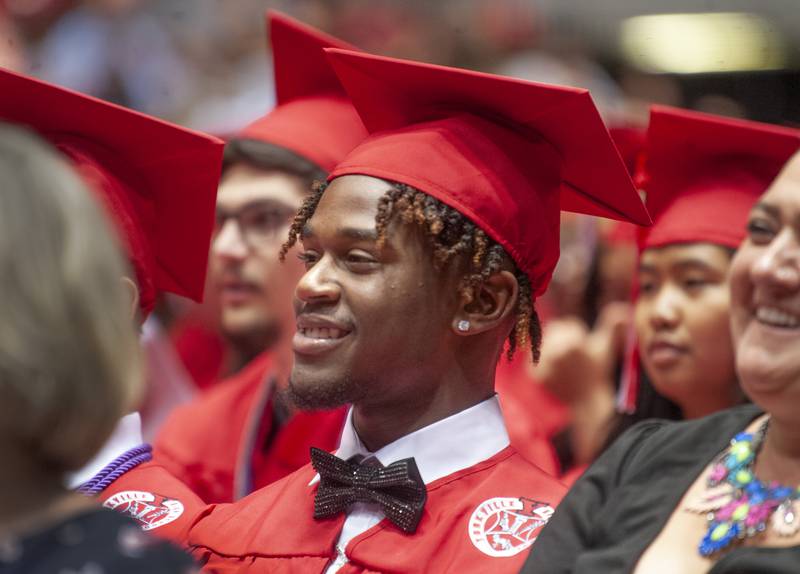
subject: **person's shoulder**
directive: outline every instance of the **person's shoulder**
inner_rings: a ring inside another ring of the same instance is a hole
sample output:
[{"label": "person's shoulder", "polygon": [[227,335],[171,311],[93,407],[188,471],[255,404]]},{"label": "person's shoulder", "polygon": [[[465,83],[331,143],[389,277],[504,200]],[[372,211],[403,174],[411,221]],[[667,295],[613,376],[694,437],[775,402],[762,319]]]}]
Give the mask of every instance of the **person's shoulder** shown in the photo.
[{"label": "person's shoulder", "polygon": [[175,449],[180,450],[185,446],[195,445],[204,450],[208,446],[205,440],[212,440],[226,433],[220,433],[221,428],[232,428],[230,424],[222,425],[217,424],[220,417],[228,421],[243,420],[267,380],[271,367],[271,358],[266,353],[256,358],[241,371],[229,378],[221,381],[203,392],[190,402],[176,408],[166,421],[155,442],[156,455],[162,450],[175,457]]},{"label": "person's shoulder", "polygon": [[502,485],[504,489],[517,489],[520,493],[520,497],[534,499],[555,507],[566,493],[567,487],[556,477],[521,455],[514,447],[510,446],[507,450],[509,455],[497,463],[492,470],[489,482]]},{"label": "person's shoulder", "polygon": [[[687,464],[692,464],[697,457],[712,458],[726,445],[730,438],[745,427],[760,414],[760,410],[753,405],[744,405],[721,411],[702,418],[682,421],[669,421],[656,419],[648,420],[638,423],[621,435],[608,451],[612,459],[624,459],[619,468],[642,468],[653,469],[658,467],[659,461],[669,460],[676,464],[679,459]],[[686,457],[681,453],[692,453],[692,457]]]},{"label": "person's shoulder", "polygon": [[509,455],[498,462],[493,470],[493,474],[500,476],[505,476],[512,480],[518,480],[546,484],[557,490],[563,490],[564,488],[558,478],[550,472],[529,459],[523,455],[512,445],[507,450]]},{"label": "person's shoulder", "polygon": [[183,540],[192,522],[207,506],[188,486],[158,463],[150,462],[141,465],[127,472],[111,484],[99,497],[104,507],[112,510],[134,521],[144,530],[160,538],[179,541]]},{"label": "person's shoulder", "polygon": [[700,418],[676,422],[675,426],[681,432],[688,432],[682,429],[693,429],[704,430],[710,428],[727,429],[729,428],[737,432],[742,425],[745,426],[764,412],[761,408],[753,404],[748,403],[723,410],[714,413]]},{"label": "person's shoulder", "polygon": [[446,484],[463,480],[493,480],[512,481],[521,480],[529,482],[538,481],[549,484],[561,485],[557,478],[526,458],[513,445],[509,445],[487,459],[443,477],[431,483],[428,489],[434,489]]},{"label": "person's shoulder", "polygon": [[244,555],[256,551],[260,542],[267,541],[287,525],[294,525],[299,529],[299,521],[309,521],[313,515],[314,497],[316,490],[315,481],[316,473],[310,463],[279,480],[268,485],[233,503],[211,505],[199,520],[192,526],[188,539],[188,546],[193,547],[204,547],[229,555]]},{"label": "person's shoulder", "polygon": [[519,454],[513,446],[508,446],[487,460],[442,478],[430,484],[428,490],[433,499],[441,497],[448,499],[452,497],[468,506],[495,499],[500,500],[507,500],[515,504],[521,500],[536,500],[553,507],[562,499],[567,489],[557,478],[546,472]]},{"label": "person's shoulder", "polygon": [[435,481],[429,484],[425,515],[417,537],[408,541],[408,549],[424,553],[437,548],[435,555],[425,557],[431,571],[492,571],[496,570],[515,571],[521,567],[526,551],[534,542],[555,511],[566,490],[558,480],[524,458],[510,445],[488,459]]},{"label": "person's shoulder", "polygon": [[262,386],[266,382],[272,367],[271,354],[264,353],[254,359],[241,370],[230,377],[220,381],[210,388],[202,392],[196,399],[185,405],[176,409],[176,416],[189,420],[196,414],[209,411],[214,412],[221,408],[236,406],[240,402],[257,395]]},{"label": "person's shoulder", "polygon": [[167,542],[150,536],[141,531],[137,525],[127,518],[107,509],[97,508],[65,520],[37,536],[38,540],[32,540],[31,550],[43,561],[38,565],[31,564],[31,571],[70,571],[88,571],[93,564],[93,570],[122,574],[145,572],[157,574],[193,572],[194,563],[183,551]]},{"label": "person's shoulder", "polygon": [[654,444],[668,443],[677,440],[682,442],[693,441],[696,437],[711,436],[733,435],[762,413],[760,409],[754,405],[747,404],[720,411],[701,418],[679,421],[667,421],[658,419],[646,420],[635,425],[622,436],[640,442],[648,440]]},{"label": "person's shoulder", "polygon": [[295,506],[307,500],[313,500],[316,473],[310,462],[290,474],[253,492],[240,500],[230,503],[211,505],[211,512],[207,513],[203,520],[207,525],[217,521],[248,521],[256,519],[263,519],[266,514],[280,512],[282,506]]},{"label": "person's shoulder", "polygon": [[110,510],[101,509],[93,513],[94,527],[99,542],[105,540],[104,553],[107,557],[105,561],[108,566],[108,571],[121,574],[144,572],[158,574],[194,572],[194,563],[190,557],[176,546],[164,540],[152,537],[141,530],[138,525],[128,518]]}]

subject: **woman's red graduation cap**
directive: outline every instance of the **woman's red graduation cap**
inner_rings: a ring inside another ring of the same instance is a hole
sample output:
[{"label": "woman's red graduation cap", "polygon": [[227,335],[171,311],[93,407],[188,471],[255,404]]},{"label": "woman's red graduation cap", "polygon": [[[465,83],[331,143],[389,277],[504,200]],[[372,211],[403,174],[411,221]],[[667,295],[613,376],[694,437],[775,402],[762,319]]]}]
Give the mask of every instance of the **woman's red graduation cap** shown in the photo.
[{"label": "woman's red graduation cap", "polygon": [[637,178],[646,193],[646,204],[655,224],[642,235],[641,247],[646,248],[691,242],[708,242],[736,248],[745,237],[746,219],[753,204],[764,192],[800,144],[800,132],[790,128],[662,106],[652,106],[646,144],[646,157],[642,172]]},{"label": "woman's red graduation cap", "polygon": [[332,171],[330,179],[349,174],[361,174],[403,183],[423,191],[463,213],[506,249],[520,268],[528,274],[536,297],[545,291],[558,257],[560,209],[646,224],[651,221],[587,90],[547,85],[469,71],[328,48],[330,61],[371,135],[355,149]]},{"label": "woman's red graduation cap", "polygon": [[326,58],[323,49],[327,47],[353,48],[348,44],[277,12],[270,11],[267,15],[267,24],[272,48],[277,104],[273,110],[244,129],[236,137],[240,139],[256,139],[284,147],[313,162],[327,172],[368,134]]},{"label": "woman's red graduation cap", "polygon": [[140,305],[145,315],[152,309],[157,291],[168,291],[197,300],[202,299],[208,252],[214,221],[216,193],[221,167],[223,145],[221,141],[107,102],[9,71],[0,69],[0,120],[28,126],[60,149],[101,197],[123,239],[136,272],[140,293]]},{"label": "woman's red graduation cap", "polygon": [[[646,193],[646,205],[654,221],[652,227],[641,230],[639,241],[640,250],[684,243],[706,242],[736,249],[745,237],[748,214],[757,200],[767,189],[787,161],[800,147],[800,131],[773,125],[663,106],[652,106],[645,146],[645,158],[635,179]],[[639,359],[633,334],[630,339],[619,397],[619,409],[624,412],[634,412],[639,388]]]}]

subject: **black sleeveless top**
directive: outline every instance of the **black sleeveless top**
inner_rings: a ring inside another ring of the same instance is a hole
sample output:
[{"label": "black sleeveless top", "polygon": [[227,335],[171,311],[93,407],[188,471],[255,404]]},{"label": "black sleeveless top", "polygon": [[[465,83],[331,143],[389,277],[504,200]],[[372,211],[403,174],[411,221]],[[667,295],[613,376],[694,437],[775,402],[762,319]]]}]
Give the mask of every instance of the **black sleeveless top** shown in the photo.
[{"label": "black sleeveless top", "polygon": [[0,541],[0,574],[55,574],[60,573],[79,574],[188,574],[198,572],[190,558],[176,547],[147,535],[133,521],[108,509],[96,508],[71,517],[43,531],[21,539],[7,539]]},{"label": "black sleeveless top", "polygon": [[[526,574],[619,574],[632,572],[644,552],[658,535],[689,488],[710,462],[729,445],[730,439],[762,414],[754,405],[745,405],[696,420],[682,422],[646,421],[635,426],[625,433],[592,465],[567,494],[538,538],[521,573]],[[800,572],[800,546],[784,548],[739,547],[724,553],[711,569],[709,574],[784,574]],[[685,552],[697,552],[696,547],[688,547]]]}]

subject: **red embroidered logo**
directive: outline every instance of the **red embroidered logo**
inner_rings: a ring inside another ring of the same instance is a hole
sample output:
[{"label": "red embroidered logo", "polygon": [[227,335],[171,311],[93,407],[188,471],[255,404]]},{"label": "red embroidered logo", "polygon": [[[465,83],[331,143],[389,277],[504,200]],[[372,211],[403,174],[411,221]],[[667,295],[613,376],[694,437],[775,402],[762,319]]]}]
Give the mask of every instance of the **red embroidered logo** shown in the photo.
[{"label": "red embroidered logo", "polygon": [[493,557],[508,557],[513,556],[530,547],[535,541],[540,531],[555,510],[547,503],[525,498],[496,497],[485,501],[476,508],[471,517],[468,524],[469,535],[472,542],[481,552]]},{"label": "red embroidered logo", "polygon": [[138,491],[122,491],[105,500],[103,506],[132,517],[139,523],[143,531],[153,530],[172,522],[182,515],[184,508],[183,504],[179,501],[148,492]]}]

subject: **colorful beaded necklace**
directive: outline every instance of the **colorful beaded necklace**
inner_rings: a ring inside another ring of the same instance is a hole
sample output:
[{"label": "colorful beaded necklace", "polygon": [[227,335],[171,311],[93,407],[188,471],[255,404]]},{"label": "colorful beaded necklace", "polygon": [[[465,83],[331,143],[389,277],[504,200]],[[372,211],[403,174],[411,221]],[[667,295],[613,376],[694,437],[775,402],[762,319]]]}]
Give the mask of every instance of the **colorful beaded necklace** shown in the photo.
[{"label": "colorful beaded necklace", "polygon": [[800,488],[786,487],[775,482],[765,483],[756,478],[754,471],[755,462],[768,428],[768,418],[755,433],[740,432],[731,441],[730,447],[715,460],[707,481],[707,490],[696,503],[689,506],[688,511],[705,514],[708,521],[708,530],[697,548],[702,556],[709,556],[729,547],[735,542],[756,536],[766,530],[768,524],[779,536],[790,536],[800,530],[800,509],[797,502],[800,497]]}]

